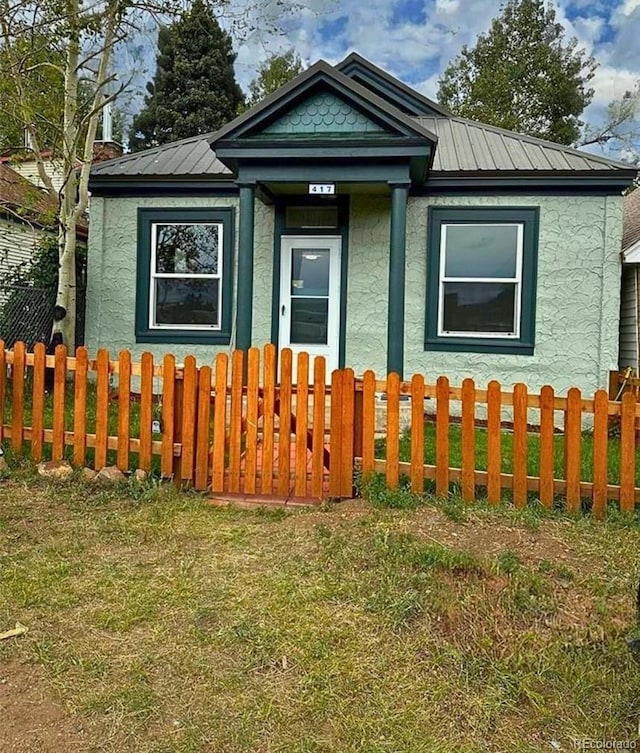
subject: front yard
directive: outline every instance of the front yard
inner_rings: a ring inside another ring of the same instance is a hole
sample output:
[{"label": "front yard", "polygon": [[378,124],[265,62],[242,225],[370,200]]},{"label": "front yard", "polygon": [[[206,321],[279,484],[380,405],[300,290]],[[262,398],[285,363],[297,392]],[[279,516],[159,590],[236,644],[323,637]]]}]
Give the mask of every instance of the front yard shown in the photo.
[{"label": "front yard", "polygon": [[326,508],[293,512],[215,509],[195,495],[179,495],[171,488],[96,489],[77,481],[51,486],[26,473],[0,483],[0,633],[19,621],[30,628],[25,636],[0,642],[0,705],[5,751],[117,751],[121,753],[262,753],[363,752],[372,753],[572,750],[573,738],[636,740],[640,715],[640,667],[624,641],[635,623],[634,594],[639,575],[640,523],[612,518],[605,524],[527,511],[467,509],[454,500],[410,510],[377,509],[366,502],[348,502]]}]

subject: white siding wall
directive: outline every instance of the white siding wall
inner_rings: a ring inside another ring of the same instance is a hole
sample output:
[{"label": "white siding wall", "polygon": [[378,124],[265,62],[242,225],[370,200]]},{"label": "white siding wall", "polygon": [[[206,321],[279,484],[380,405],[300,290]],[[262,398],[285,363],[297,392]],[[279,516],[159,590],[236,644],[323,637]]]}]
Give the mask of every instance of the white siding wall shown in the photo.
[{"label": "white siding wall", "polygon": [[[39,187],[45,187],[40,178],[35,160],[26,160],[22,161],[11,162],[10,167],[15,171]],[[46,172],[49,176],[56,191],[59,191],[63,183],[63,172],[60,163],[52,161],[45,161],[45,166]]]},{"label": "white siding wall", "polygon": [[0,273],[4,274],[8,270],[31,260],[33,252],[37,245],[43,231],[25,224],[4,219],[0,219]]},{"label": "white siding wall", "polygon": [[638,265],[623,265],[622,275],[620,321],[619,366],[623,370],[630,366],[637,372],[639,367],[638,358]]}]

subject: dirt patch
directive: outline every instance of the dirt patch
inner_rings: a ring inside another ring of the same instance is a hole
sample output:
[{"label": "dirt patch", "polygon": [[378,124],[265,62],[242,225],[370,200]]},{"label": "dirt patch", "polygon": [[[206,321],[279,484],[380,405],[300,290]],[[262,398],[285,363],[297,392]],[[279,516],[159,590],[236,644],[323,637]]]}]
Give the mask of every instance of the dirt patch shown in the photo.
[{"label": "dirt patch", "polygon": [[86,751],[90,747],[87,733],[68,713],[63,706],[53,699],[42,670],[14,659],[0,662],[0,715],[2,730],[2,753],[60,753],[64,751]]}]

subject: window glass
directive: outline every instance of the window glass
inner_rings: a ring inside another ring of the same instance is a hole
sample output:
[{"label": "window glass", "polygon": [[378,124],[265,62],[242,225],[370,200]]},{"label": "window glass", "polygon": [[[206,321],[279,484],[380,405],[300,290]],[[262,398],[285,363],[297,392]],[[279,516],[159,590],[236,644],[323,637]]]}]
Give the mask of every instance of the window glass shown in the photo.
[{"label": "window glass", "polygon": [[215,279],[183,278],[161,278],[156,280],[155,301],[155,325],[180,325],[186,327],[197,325],[219,326],[219,287],[220,281]]},{"label": "window glass", "polygon": [[330,253],[328,249],[305,249],[293,248],[292,253],[292,263],[291,296],[328,296],[329,292]]},{"label": "window glass", "polygon": [[220,246],[221,227],[216,224],[156,224],[155,229],[155,239],[156,273],[183,274],[218,274],[218,262]]},{"label": "window glass", "polygon": [[288,228],[307,229],[328,229],[337,228],[338,224],[338,208],[334,205],[326,206],[287,206],[286,211],[285,223]]},{"label": "window glass", "polygon": [[445,333],[466,333],[473,332],[515,334],[516,289],[517,285],[513,283],[476,283],[468,282],[454,283],[448,282],[444,284],[443,301],[443,329]]},{"label": "window glass", "polygon": [[295,344],[328,344],[328,298],[302,298],[291,298],[291,330],[290,343]]},{"label": "window glass", "polygon": [[445,226],[445,277],[512,278],[516,276],[518,241],[518,225],[488,225],[483,224],[467,225],[450,224]]}]

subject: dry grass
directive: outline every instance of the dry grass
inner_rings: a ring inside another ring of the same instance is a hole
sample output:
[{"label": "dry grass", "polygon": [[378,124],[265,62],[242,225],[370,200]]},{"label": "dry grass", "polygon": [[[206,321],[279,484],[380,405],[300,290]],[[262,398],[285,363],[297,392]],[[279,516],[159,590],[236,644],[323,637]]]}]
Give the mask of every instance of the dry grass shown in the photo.
[{"label": "dry grass", "polygon": [[464,510],[455,502],[409,510],[375,509],[362,501],[311,511],[267,513],[212,508],[196,496],[152,487],[97,491],[78,482],[53,487],[27,476],[0,483],[0,629],[19,620],[31,628],[24,638],[0,644],[0,662],[25,661],[43,667],[48,691],[83,729],[82,750],[146,753],[241,752],[261,753],[498,751],[508,753],[571,748],[572,737],[636,739],[640,714],[640,672],[624,641],[634,622],[633,591],[638,578],[639,524],[614,520],[606,524],[503,510]]}]

